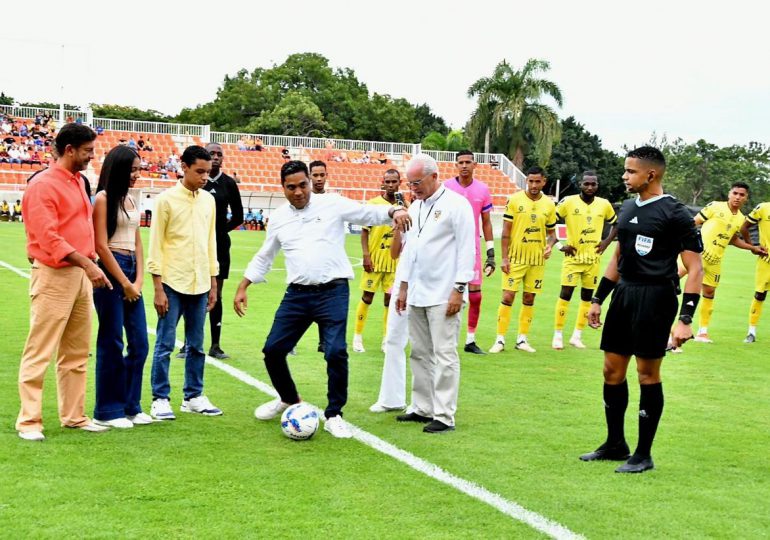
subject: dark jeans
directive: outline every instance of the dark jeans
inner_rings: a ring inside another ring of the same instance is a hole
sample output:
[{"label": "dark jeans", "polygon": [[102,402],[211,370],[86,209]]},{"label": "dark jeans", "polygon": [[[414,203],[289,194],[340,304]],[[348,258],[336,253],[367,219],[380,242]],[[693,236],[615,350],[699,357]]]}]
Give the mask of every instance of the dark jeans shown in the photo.
[{"label": "dark jeans", "polygon": [[296,345],[309,326],[314,322],[318,324],[322,341],[325,345],[325,356],[328,379],[327,393],[328,405],[324,413],[327,418],[339,415],[347,400],[348,376],[348,358],[345,339],[349,299],[349,286],[347,280],[336,280],[329,284],[316,287],[308,287],[289,285],[274,318],[273,324],[263,349],[266,367],[272,383],[283,401],[287,403],[295,403],[299,401],[299,396],[287,363],[287,355]]},{"label": "dark jeans", "polygon": [[209,292],[193,295],[179,293],[163,283],[163,287],[168,299],[169,308],[166,315],[158,319],[151,377],[153,398],[168,399],[170,394],[169,370],[170,356],[175,347],[176,331],[179,320],[183,315],[185,321],[185,335],[186,351],[184,385],[183,389],[184,399],[189,399],[200,396],[203,392],[203,381],[205,358],[203,347],[204,326]]},{"label": "dark jeans", "polygon": [[[112,283],[113,289],[101,288],[94,289],[93,298],[99,322],[96,350],[95,388],[96,400],[94,414],[95,419],[106,421],[142,413],[141,396],[143,370],[149,347],[144,303],[141,298],[135,302],[128,302],[123,299],[124,293],[117,280],[102,267]],[[121,269],[128,279],[133,282],[136,278],[136,260],[134,256],[112,253]],[[127,350],[124,357],[123,331],[125,327]]]}]

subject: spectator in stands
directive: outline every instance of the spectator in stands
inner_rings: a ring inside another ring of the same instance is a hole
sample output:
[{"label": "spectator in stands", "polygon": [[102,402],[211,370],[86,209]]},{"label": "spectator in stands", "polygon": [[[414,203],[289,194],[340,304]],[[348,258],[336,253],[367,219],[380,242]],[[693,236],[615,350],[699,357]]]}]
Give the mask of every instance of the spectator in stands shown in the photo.
[{"label": "spectator in stands", "polygon": [[26,125],[23,122],[19,130],[19,136],[24,137],[26,138],[29,134],[29,131]]},{"label": "spectator in stands", "polygon": [[245,214],[244,218],[244,222],[246,226],[245,228],[251,230],[256,230],[256,222],[255,215],[250,207],[248,210]]},{"label": "spectator in stands", "polygon": [[130,138],[129,136],[128,145],[130,149],[136,150],[137,148],[136,142],[132,136]]},{"label": "spectator in stands", "polygon": [[149,162],[143,157],[141,157],[140,160],[140,169],[143,170],[148,170],[149,168]]},{"label": "spectator in stands", "polygon": [[143,135],[140,135],[138,140],[136,144],[138,149],[139,150],[143,150],[145,149],[145,145],[146,143],[143,137]]},{"label": "spectator in stands", "polygon": [[150,152],[154,151],[154,149],[151,143],[150,137],[148,136],[147,140],[146,138],[146,143],[144,149],[145,151]]},{"label": "spectator in stands", "polygon": [[490,160],[490,165],[492,169],[499,169],[499,164],[495,157],[491,157]]},{"label": "spectator in stands", "polygon": [[285,162],[291,160],[291,156],[289,151],[287,147],[286,149],[285,146],[281,151],[282,157]]},{"label": "spectator in stands", "polygon": [[10,159],[7,149],[4,144],[0,148],[0,163],[9,163]]},{"label": "spectator in stands", "polygon": [[34,124],[37,126],[41,125],[43,120],[43,116],[41,112],[39,111],[38,111],[34,119]]},{"label": "spectator in stands", "polygon": [[16,145],[12,144],[8,151],[9,161],[12,165],[14,163],[21,164],[21,153]]},{"label": "spectator in stands", "polygon": [[118,143],[120,145],[127,145],[128,143],[128,142],[124,137],[120,137]]},{"label": "spectator in stands", "polygon": [[378,162],[381,164],[386,164],[388,163],[388,159],[384,152],[380,152],[378,158]]},{"label": "spectator in stands", "polygon": [[7,201],[4,199],[0,205],[0,220],[5,221],[10,221],[11,217],[11,209]]},{"label": "spectator in stands", "polygon": [[38,151],[36,150],[31,154],[30,159],[30,164],[36,165],[35,164],[39,165],[42,164],[42,159]]},{"label": "spectator in stands", "polygon": [[337,154],[334,141],[327,140],[325,144],[325,149],[322,157],[325,162],[329,162],[333,161]]},{"label": "spectator in stands", "polygon": [[259,137],[257,137],[254,142],[254,150],[257,151],[262,151],[264,145],[262,139]]},{"label": "spectator in stands", "polygon": [[158,163],[154,162],[151,162],[147,170],[152,178],[156,178],[160,176],[159,173],[159,168]]},{"label": "spectator in stands", "polygon": [[16,142],[14,137],[9,135],[3,139],[3,141],[9,148],[10,150],[10,145],[15,144],[15,142]]},{"label": "spectator in stands", "polygon": [[22,146],[20,150],[20,159],[22,164],[31,164],[31,156],[25,146]]},{"label": "spectator in stands", "polygon": [[104,129],[102,126],[98,126],[97,125],[96,130],[97,135],[101,135],[104,133]]},{"label": "spectator in stands", "polygon": [[1,130],[3,134],[10,134],[12,130],[12,126],[11,123],[9,123],[7,118],[3,120],[2,124],[0,124],[0,132]]},{"label": "spectator in stands", "polygon": [[242,136],[237,142],[237,147],[239,151],[244,151],[248,150],[246,137]]},{"label": "spectator in stands", "polygon": [[144,213],[144,226],[148,227],[151,225],[153,209],[153,200],[150,194],[147,194],[145,199],[142,201],[141,208]]},{"label": "spectator in stands", "polygon": [[254,219],[256,226],[256,230],[263,230],[264,228],[264,217],[263,210],[261,209],[254,214]]}]

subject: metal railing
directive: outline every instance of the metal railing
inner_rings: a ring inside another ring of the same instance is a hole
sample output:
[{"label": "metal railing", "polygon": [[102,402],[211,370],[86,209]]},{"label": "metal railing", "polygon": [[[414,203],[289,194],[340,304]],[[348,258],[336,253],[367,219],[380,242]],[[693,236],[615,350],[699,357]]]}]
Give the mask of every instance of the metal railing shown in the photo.
[{"label": "metal railing", "polygon": [[101,126],[105,130],[162,134],[199,137],[205,140],[208,139],[209,126],[203,125],[170,123],[146,121],[94,118],[92,127],[96,128]]},{"label": "metal railing", "polygon": [[358,151],[383,152],[392,156],[408,153],[413,155],[419,151],[419,145],[408,143],[385,142],[338,139],[262,134],[232,133],[211,131],[209,140],[222,144],[237,144],[241,138],[253,139],[260,138],[265,146],[274,146],[313,149],[325,149],[328,142],[333,143],[333,151]]},{"label": "metal railing", "polygon": [[[0,105],[0,113],[8,115],[15,118],[33,118],[39,114],[48,114],[54,118],[60,126],[62,122],[59,109],[20,106],[12,105]],[[83,111],[64,109],[64,119],[71,118],[76,121],[79,119],[86,124],[89,119],[89,111]]]},{"label": "metal railing", "polygon": [[[521,171],[503,154],[479,153],[474,153],[474,158],[477,163],[484,164],[488,164],[494,166],[511,179],[512,183],[516,184],[519,188],[523,188],[525,184],[526,175]],[[457,152],[429,150],[423,150],[424,153],[441,162],[455,162],[456,158]]]}]

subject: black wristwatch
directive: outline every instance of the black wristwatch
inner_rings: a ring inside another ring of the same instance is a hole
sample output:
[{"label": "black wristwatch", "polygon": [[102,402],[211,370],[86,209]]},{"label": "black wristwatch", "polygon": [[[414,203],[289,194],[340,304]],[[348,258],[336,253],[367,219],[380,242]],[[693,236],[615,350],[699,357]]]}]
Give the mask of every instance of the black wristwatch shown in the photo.
[{"label": "black wristwatch", "polygon": [[683,314],[679,316],[678,320],[687,325],[691,325],[692,323],[692,315]]},{"label": "black wristwatch", "polygon": [[464,283],[455,283],[454,286],[454,290],[455,290],[460,293],[464,293],[466,289],[466,284]]}]

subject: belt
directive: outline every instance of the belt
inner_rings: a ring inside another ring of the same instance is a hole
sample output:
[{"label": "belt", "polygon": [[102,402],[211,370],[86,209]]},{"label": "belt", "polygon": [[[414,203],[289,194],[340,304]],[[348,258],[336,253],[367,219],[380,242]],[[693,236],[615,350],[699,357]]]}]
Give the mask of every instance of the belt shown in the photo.
[{"label": "belt", "polygon": [[318,291],[328,290],[339,286],[348,281],[346,278],[338,278],[325,283],[319,284],[310,285],[291,283],[288,287],[289,290],[301,291],[305,292]]}]

